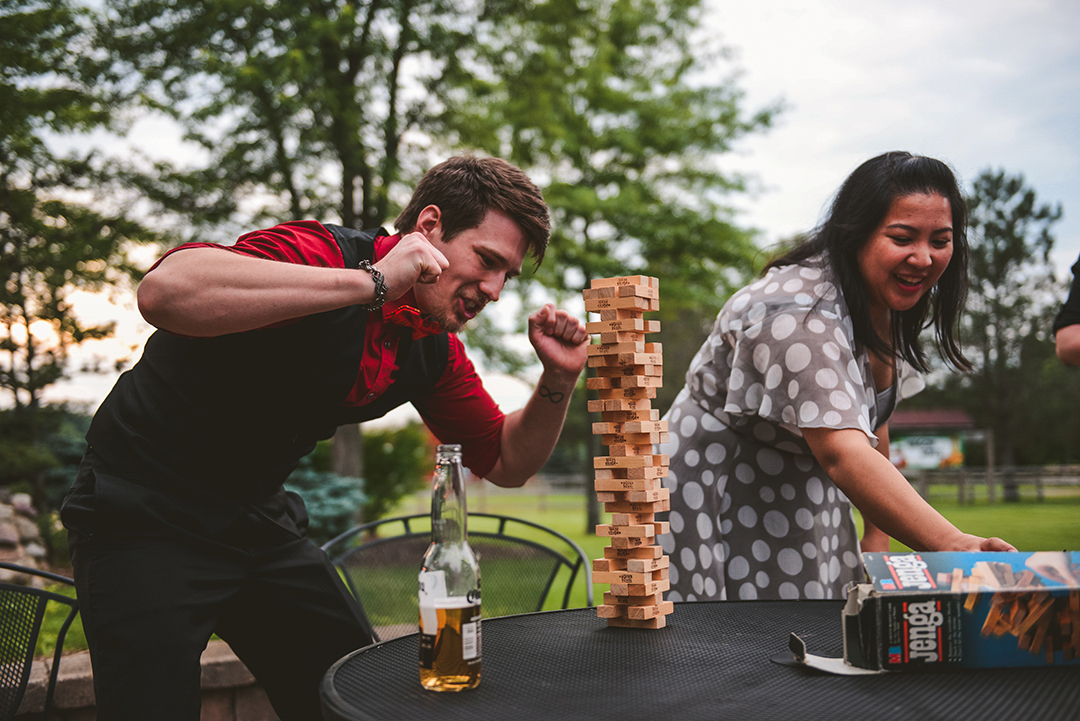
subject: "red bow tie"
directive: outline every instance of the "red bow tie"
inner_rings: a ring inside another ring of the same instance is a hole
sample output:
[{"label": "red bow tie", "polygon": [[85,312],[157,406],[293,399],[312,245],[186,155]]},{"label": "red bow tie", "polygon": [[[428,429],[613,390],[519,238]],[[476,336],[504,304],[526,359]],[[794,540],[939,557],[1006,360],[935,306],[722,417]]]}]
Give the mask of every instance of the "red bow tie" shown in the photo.
[{"label": "red bow tie", "polygon": [[443,332],[441,325],[429,318],[424,317],[417,308],[404,304],[396,308],[385,312],[384,319],[397,325],[412,329],[412,336],[414,340],[430,335],[438,334]]}]

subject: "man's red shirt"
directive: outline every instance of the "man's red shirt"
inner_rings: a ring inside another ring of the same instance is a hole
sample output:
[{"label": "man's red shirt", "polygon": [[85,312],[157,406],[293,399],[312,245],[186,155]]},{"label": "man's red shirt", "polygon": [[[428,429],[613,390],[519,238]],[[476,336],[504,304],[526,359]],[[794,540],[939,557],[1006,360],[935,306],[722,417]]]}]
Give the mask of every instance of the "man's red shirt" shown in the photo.
[{"label": "man's red shirt", "polygon": [[[500,455],[501,432],[505,416],[483,386],[458,337],[450,333],[447,366],[432,392],[426,397],[413,403],[427,426],[441,443],[461,443],[463,450],[463,463],[481,478],[493,468]],[[331,233],[316,221],[296,221],[244,234],[231,246],[202,242],[187,243],[169,251],[164,257],[179,250],[195,247],[213,247],[263,259],[328,268],[345,268],[342,255]],[[414,331],[386,320],[400,306],[417,304],[411,290],[403,296],[388,303],[379,311],[369,313],[366,325],[365,348],[360,370],[352,389],[342,404],[358,408],[372,402],[390,388],[398,368],[397,357],[400,340]],[[375,260],[385,256],[400,240],[400,235],[378,237],[375,241]]]}]

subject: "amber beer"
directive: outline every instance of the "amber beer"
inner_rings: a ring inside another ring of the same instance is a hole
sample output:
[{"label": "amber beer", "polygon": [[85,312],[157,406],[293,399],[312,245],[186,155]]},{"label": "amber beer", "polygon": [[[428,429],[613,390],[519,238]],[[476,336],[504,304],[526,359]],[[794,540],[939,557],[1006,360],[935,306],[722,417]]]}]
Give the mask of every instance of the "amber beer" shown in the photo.
[{"label": "amber beer", "polygon": [[476,557],[467,540],[467,515],[461,450],[459,445],[440,445],[437,450],[431,513],[432,539],[423,559],[418,579],[418,596],[420,636],[419,660],[421,687],[434,691],[460,691],[474,688],[479,684],[481,672],[480,616],[481,610],[480,572]]},{"label": "amber beer", "polygon": [[[446,608],[436,608],[430,609],[438,616],[435,634],[420,633],[420,678],[423,688],[434,691],[458,691],[474,688],[479,684],[481,673],[481,615],[479,603],[474,604],[465,599],[460,599],[468,605]],[[444,602],[453,602],[459,599],[443,599]],[[423,630],[423,611],[422,610],[421,625]]]}]

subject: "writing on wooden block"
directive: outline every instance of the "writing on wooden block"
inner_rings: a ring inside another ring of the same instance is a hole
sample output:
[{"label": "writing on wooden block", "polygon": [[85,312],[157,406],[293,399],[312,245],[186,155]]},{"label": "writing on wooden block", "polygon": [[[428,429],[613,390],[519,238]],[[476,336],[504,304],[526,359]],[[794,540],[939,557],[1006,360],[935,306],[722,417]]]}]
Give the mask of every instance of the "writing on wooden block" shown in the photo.
[{"label": "writing on wooden block", "polygon": [[656,513],[670,510],[670,498],[652,503],[636,503],[625,501],[606,502],[604,508],[605,512],[612,513]]},{"label": "writing on wooden block", "polygon": [[650,524],[623,526],[618,526],[611,524],[600,524],[596,526],[596,535],[604,537],[618,536],[631,537],[650,537],[655,535],[655,528],[656,524]]},{"label": "writing on wooden block", "polygon": [[609,287],[636,286],[644,286],[654,288],[659,288],[659,281],[656,277],[637,275],[606,278],[590,279],[590,289]]},{"label": "writing on wooden block", "polygon": [[604,549],[605,558],[609,560],[622,559],[658,559],[663,557],[663,552],[662,547],[655,545],[650,545],[629,549],[620,549],[609,547]]},{"label": "writing on wooden block", "polygon": [[661,331],[661,322],[656,320],[646,320],[640,317],[631,317],[621,319],[586,322],[586,333],[593,335],[609,332],[631,331],[645,333],[655,333]]},{"label": "writing on wooden block", "polygon": [[615,583],[611,584],[611,592],[616,595],[625,596],[645,595],[663,592],[669,590],[670,582],[666,580],[654,581],[642,584],[625,584]]}]

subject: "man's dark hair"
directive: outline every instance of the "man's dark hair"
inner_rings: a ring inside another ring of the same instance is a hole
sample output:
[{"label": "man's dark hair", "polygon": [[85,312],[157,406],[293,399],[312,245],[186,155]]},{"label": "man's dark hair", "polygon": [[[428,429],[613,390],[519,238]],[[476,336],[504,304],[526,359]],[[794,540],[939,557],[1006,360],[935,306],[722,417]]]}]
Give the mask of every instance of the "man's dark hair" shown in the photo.
[{"label": "man's dark hair", "polygon": [[458,234],[481,224],[489,210],[497,210],[507,215],[519,227],[538,266],[542,261],[549,240],[551,227],[548,209],[538,188],[523,171],[502,159],[461,156],[451,158],[429,169],[417,185],[410,201],[395,220],[395,227],[402,233],[413,232],[422,209],[430,205],[440,208],[444,241],[449,241]]},{"label": "man's dark hair", "polygon": [[[839,285],[851,315],[856,341],[883,358],[896,354],[924,373],[929,370],[919,336],[922,330],[932,324],[935,329],[935,339],[943,358],[961,370],[970,370],[971,364],[963,355],[957,339],[957,331],[967,294],[969,249],[966,232],[967,220],[966,204],[952,170],[942,161],[895,150],[878,156],[863,163],[847,178],[838,191],[825,221],[800,244],[770,262],[766,268],[795,264],[816,256],[824,257]],[[872,326],[865,285],[858,264],[858,252],[883,220],[896,198],[913,194],[937,194],[949,200],[952,218],[953,253],[949,263],[936,285],[910,310],[892,313],[893,351]]]}]

